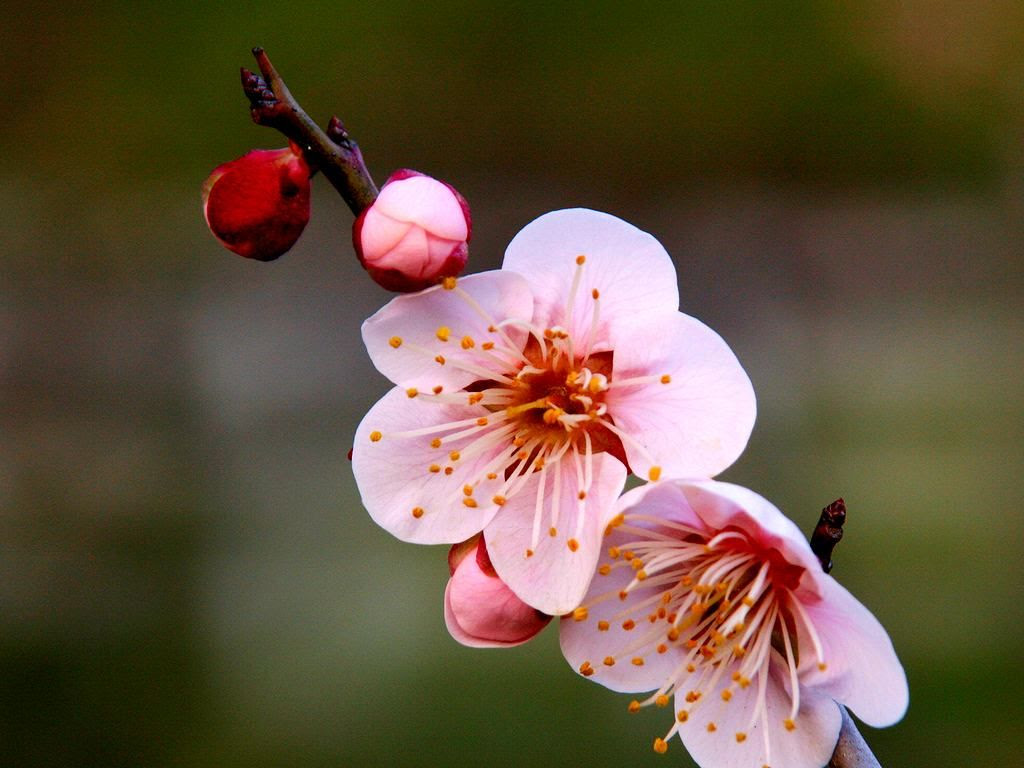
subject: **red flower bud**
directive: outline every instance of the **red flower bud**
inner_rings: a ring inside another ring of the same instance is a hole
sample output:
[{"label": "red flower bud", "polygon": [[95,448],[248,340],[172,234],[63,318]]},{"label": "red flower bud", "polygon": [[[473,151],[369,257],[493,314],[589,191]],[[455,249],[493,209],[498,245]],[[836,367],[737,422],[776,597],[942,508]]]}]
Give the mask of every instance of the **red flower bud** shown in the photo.
[{"label": "red flower bud", "polygon": [[553,618],[536,610],[520,600],[498,576],[491,563],[482,534],[467,541],[453,546],[449,553],[449,566],[451,577],[445,591],[445,619],[449,632],[459,642],[470,647],[508,647],[525,643],[541,631]]},{"label": "red flower bud", "polygon": [[360,261],[377,283],[390,290],[405,292],[421,290],[435,284],[445,277],[458,275],[464,267],[468,256],[468,244],[471,234],[471,218],[466,200],[450,185],[408,169],[397,171],[386,181],[374,203],[360,214],[353,227],[353,242]]},{"label": "red flower bud", "polygon": [[233,161],[218,166],[205,181],[202,189],[204,213],[209,229],[226,248],[246,258],[268,261],[276,259],[292,247],[301,234],[310,217],[310,169],[297,147],[273,150],[254,150]]}]

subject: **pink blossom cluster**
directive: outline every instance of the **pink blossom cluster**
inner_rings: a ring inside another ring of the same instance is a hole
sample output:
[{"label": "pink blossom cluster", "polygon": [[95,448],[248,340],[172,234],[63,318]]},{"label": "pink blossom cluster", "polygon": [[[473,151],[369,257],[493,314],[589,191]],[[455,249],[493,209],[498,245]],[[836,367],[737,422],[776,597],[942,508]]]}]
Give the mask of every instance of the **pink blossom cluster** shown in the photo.
[{"label": "pink blossom cluster", "polygon": [[[907,707],[907,681],[886,632],[869,611],[823,570],[802,534],[779,510],[753,491],[711,479],[732,464],[745,448],[757,414],[752,383],[724,339],[700,321],[680,311],[675,266],[656,238],[613,216],[586,209],[556,210],[529,223],[509,244],[501,269],[460,278],[470,232],[468,208],[450,186],[406,171],[393,176],[374,205],[361,214],[353,235],[362,264],[406,292],[365,321],[361,333],[372,362],[394,385],[367,414],[356,431],[352,464],[364,505],[377,524],[405,542],[451,545],[443,614],[454,639],[475,647],[508,647],[528,641],[559,615],[562,651],[578,673],[613,690],[637,694],[627,709],[666,708],[665,728],[652,745],[662,753],[676,735],[701,766],[817,768],[827,763],[839,736],[842,703],[872,726],[899,721]],[[624,493],[630,474],[643,484]]]}]

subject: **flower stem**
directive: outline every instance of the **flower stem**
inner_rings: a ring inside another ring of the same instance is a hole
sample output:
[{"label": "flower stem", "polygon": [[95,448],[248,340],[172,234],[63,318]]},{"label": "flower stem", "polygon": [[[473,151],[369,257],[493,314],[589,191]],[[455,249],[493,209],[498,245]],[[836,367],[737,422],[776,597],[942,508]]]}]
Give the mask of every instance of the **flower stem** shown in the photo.
[{"label": "flower stem", "polygon": [[257,62],[261,76],[243,67],[241,71],[242,88],[250,102],[252,119],[258,124],[273,128],[281,133],[300,148],[311,168],[322,172],[357,216],[376,199],[378,191],[364,163],[361,151],[337,117],[331,117],[326,133],[309,117],[294,98],[262,48],[256,47],[251,50]]},{"label": "flower stem", "polygon": [[[827,768],[882,768],[863,738],[845,707],[838,705],[842,716],[842,724],[838,741]],[[810,539],[810,546],[819,561],[824,572],[828,573],[832,568],[832,551],[842,537],[847,510],[843,499],[839,498],[824,508]]]}]

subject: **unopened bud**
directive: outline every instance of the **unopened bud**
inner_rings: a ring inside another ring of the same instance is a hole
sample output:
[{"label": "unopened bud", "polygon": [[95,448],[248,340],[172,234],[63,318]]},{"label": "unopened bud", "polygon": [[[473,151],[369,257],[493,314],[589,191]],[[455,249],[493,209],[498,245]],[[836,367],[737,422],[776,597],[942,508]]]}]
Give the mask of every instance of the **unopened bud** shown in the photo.
[{"label": "unopened bud", "polygon": [[392,174],[381,189],[374,203],[360,214],[353,227],[353,242],[360,261],[376,282],[389,290],[405,292],[421,290],[437,283],[443,278],[457,276],[464,267],[468,256],[468,244],[471,234],[471,220],[468,204],[454,188],[445,183],[411,170],[399,170]]},{"label": "unopened bud", "polygon": [[475,647],[508,647],[521,644],[531,639],[550,622],[551,616],[541,613],[520,600],[498,576],[490,561],[482,534],[452,547],[449,556],[449,564],[452,574],[445,591],[444,613],[447,627],[453,638],[464,645]]},{"label": "unopened bud", "polygon": [[204,215],[211,231],[226,248],[244,257],[264,261],[276,259],[292,247],[301,234],[310,217],[310,169],[298,149],[294,147],[274,150],[254,150],[215,169],[204,183],[202,190]]}]

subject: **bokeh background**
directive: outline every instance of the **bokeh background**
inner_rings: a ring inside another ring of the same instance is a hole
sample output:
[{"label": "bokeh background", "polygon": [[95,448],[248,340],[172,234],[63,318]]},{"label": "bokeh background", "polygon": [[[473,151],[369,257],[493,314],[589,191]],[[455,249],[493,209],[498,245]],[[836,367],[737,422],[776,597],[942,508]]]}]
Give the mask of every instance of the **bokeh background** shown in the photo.
[{"label": "bokeh background", "polygon": [[809,532],[822,506],[842,494],[852,513],[834,571],[888,626],[911,680],[911,710],[898,727],[865,733],[884,765],[1018,765],[1022,730],[1024,346],[1024,6],[1016,0],[904,0],[560,4],[440,2],[165,3],[107,1],[59,4],[6,3],[0,14],[0,238],[0,766],[404,766],[691,765],[678,743],[662,758],[649,745],[668,725],[657,711],[627,716],[627,699],[576,677],[559,656],[555,629],[514,651],[468,651],[448,638],[441,615],[446,550],[397,544],[362,512],[346,457],[356,422],[387,386],[361,350],[358,323],[389,298],[364,277],[350,248],[350,213],[322,178],[315,186],[313,219],[297,248],[275,264],[248,263],[220,249],[202,224],[198,187],[211,168],[254,147],[281,146],[278,136],[250,123],[236,75],[253,44],[264,45],[306,109],[321,122],[337,112],[360,141],[377,180],[406,165],[454,182],[474,207],[473,270],[495,267],[514,232],[543,211],[580,204],[612,212],[657,235],[677,261],[683,308],[722,332],[746,367],[758,391],[760,418],[746,454],[723,477],[760,489]]}]

